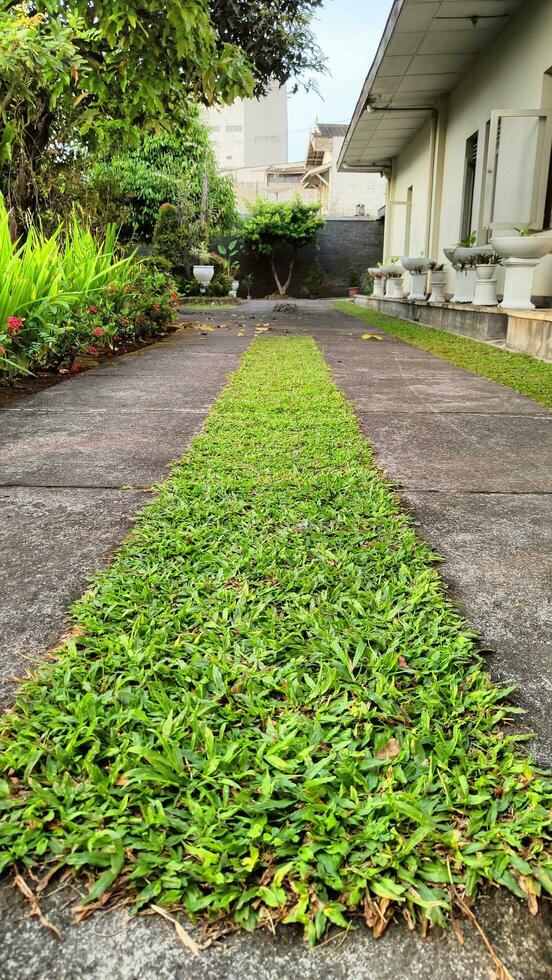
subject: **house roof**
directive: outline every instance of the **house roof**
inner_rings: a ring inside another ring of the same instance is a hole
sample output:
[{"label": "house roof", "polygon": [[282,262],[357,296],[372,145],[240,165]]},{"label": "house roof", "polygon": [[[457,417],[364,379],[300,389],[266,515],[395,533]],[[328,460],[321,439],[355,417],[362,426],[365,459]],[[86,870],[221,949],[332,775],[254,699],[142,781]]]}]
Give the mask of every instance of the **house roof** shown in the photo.
[{"label": "house roof", "polygon": [[383,170],[412,138],[439,103],[440,99],[454,89],[464,77],[467,71],[494,39],[523,0],[398,0],[394,0],[374,61],[367,76],[337,162],[339,169],[352,171]]},{"label": "house roof", "polygon": [[325,124],[316,122],[316,125],[319,135],[330,137],[342,137],[346,135],[348,128],[348,124]]}]

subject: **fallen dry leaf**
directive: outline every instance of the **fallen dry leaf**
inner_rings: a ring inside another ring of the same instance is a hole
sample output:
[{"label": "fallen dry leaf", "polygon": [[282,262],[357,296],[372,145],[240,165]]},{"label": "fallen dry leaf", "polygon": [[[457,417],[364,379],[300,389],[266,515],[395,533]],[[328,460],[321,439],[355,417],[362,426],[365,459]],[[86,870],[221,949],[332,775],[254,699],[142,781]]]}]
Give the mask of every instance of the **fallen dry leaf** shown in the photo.
[{"label": "fallen dry leaf", "polygon": [[382,341],[382,337],[371,333],[365,333],[362,335],[362,339],[365,340],[373,339]]},{"label": "fallen dry leaf", "polygon": [[174,925],[176,934],[183,946],[189,950],[194,957],[200,954],[200,947],[196,942],[187,932],[174,916],[172,916],[164,909],[156,905],[150,905],[151,910],[158,914]]},{"label": "fallen dry leaf", "polygon": [[379,751],[376,755],[376,758],[380,760],[392,759],[397,757],[402,749],[397,739],[391,738]]}]

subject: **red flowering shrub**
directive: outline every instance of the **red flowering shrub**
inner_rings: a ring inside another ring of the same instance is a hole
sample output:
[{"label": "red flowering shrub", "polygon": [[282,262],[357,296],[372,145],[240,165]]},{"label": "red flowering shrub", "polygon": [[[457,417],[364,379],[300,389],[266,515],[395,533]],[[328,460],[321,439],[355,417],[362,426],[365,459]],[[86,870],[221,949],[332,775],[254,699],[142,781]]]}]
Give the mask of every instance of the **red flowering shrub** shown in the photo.
[{"label": "red flowering shrub", "polygon": [[24,321],[20,318],[16,316],[10,316],[7,318],[6,325],[7,333],[12,336],[13,336],[19,333],[23,327]]},{"label": "red flowering shrub", "polygon": [[83,305],[72,309],[53,308],[45,323],[34,322],[31,315],[24,321],[16,316],[7,317],[4,329],[0,326],[0,371],[16,374],[21,370],[33,371],[39,368],[68,370],[74,373],[79,370],[78,355],[99,356],[123,351],[141,341],[150,339],[162,333],[172,325],[177,297],[174,280],[164,272],[160,272],[147,263],[125,268],[124,281],[111,283],[93,294],[93,303],[84,301]]}]

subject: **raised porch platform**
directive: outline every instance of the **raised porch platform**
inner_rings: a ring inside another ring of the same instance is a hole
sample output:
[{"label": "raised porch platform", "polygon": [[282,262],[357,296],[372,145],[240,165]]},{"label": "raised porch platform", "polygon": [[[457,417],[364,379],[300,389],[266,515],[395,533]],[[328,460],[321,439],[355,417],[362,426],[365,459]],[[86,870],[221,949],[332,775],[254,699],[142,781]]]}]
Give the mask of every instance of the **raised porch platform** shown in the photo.
[{"label": "raised porch platform", "polygon": [[552,362],[552,309],[546,309],[530,311],[502,310],[495,307],[474,307],[468,304],[445,303],[440,305],[430,305],[424,302],[393,299],[375,299],[370,296],[356,295],[355,302],[359,305],[375,309],[400,318],[417,322],[459,335],[487,342],[504,342],[506,347],[512,350],[529,354],[543,360]]}]

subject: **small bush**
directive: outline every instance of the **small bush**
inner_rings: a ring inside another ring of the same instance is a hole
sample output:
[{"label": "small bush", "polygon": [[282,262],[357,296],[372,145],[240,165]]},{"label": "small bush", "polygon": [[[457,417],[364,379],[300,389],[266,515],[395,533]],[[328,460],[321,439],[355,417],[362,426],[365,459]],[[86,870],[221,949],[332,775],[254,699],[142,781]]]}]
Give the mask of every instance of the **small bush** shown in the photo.
[{"label": "small bush", "polygon": [[227,296],[232,286],[232,277],[226,273],[222,273],[217,278],[213,278],[206,291],[208,296],[222,297]]}]

